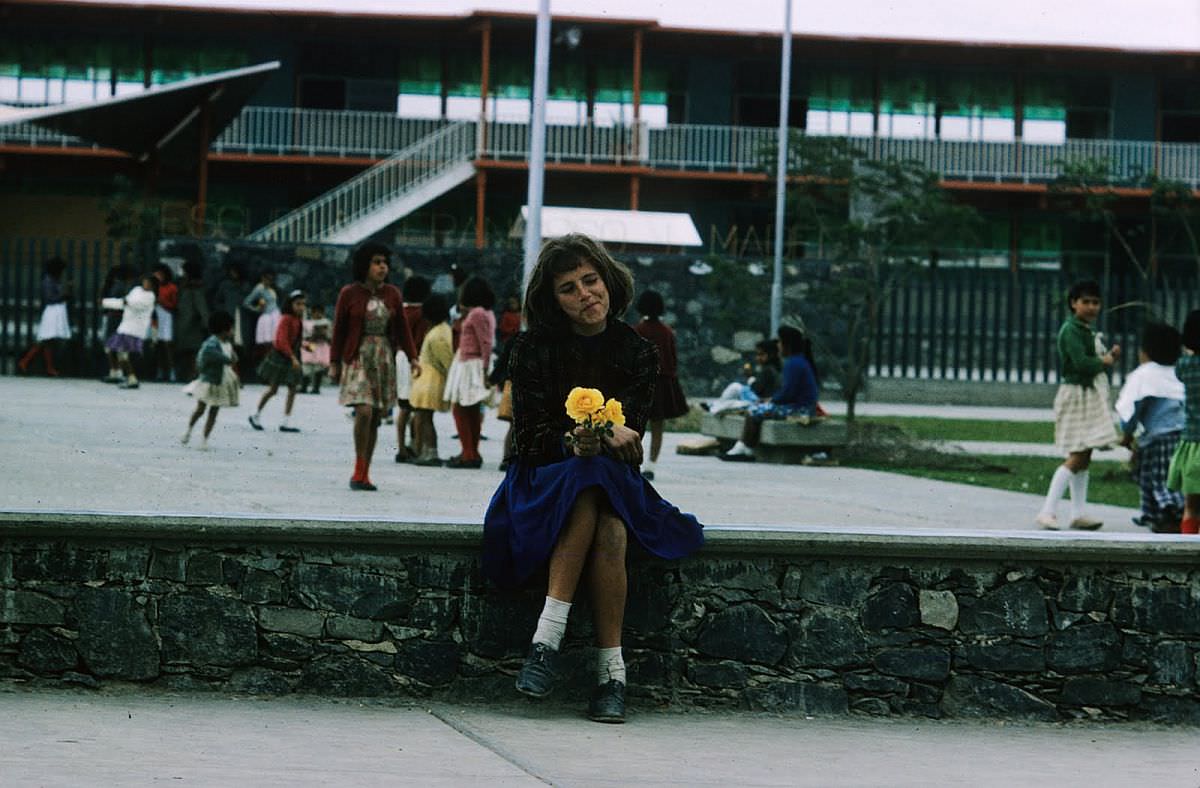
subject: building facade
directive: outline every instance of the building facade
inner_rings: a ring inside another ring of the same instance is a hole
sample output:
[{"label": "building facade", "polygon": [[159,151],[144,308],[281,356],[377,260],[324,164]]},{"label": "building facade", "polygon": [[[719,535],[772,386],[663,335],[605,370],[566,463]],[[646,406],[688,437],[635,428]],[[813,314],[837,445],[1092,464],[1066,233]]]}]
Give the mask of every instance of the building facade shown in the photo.
[{"label": "building facade", "polygon": [[[30,126],[0,127],[0,236],[104,237],[116,211],[149,204],[164,234],[298,239],[294,225],[346,220],[347,205],[385,205],[370,232],[405,244],[502,246],[525,198],[534,18],[483,13],[451,17],[279,12],[266,13],[18,2],[0,7],[0,104],[27,107],[121,95],[228,68],[278,60],[283,66],[211,147],[201,210],[195,172],[162,162],[152,171],[127,156]],[[805,135],[849,137],[867,158],[914,158],[941,175],[945,189],[979,209],[987,223],[977,248],[961,252],[960,264],[1000,267],[1063,267],[1113,254],[1113,236],[1054,199],[1050,186],[1070,161],[1100,162],[1112,186],[1114,222],[1155,265],[1195,265],[1187,234],[1160,222],[1162,237],[1144,238],[1153,222],[1152,175],[1200,189],[1200,53],[1148,53],[1067,47],[985,46],[942,42],[798,37],[794,39],[789,123]],[[743,257],[770,255],[774,190],[768,153],[777,133],[780,49],[778,36],[672,29],[637,20],[556,18],[552,29],[546,204],[689,212],[711,252]],[[290,212],[341,187],[347,196],[326,198],[325,213],[296,218]],[[816,240],[788,227],[788,254],[809,255]],[[398,187],[393,175],[346,189],[352,177],[367,181],[390,168],[408,173]],[[391,199],[396,188],[413,191],[403,207]]]}]

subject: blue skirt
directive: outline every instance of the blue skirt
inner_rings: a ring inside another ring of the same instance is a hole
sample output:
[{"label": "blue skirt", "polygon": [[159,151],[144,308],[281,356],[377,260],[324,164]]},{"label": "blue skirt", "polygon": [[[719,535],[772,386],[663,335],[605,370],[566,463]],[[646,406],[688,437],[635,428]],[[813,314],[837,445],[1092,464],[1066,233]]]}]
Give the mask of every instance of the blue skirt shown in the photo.
[{"label": "blue skirt", "polygon": [[693,515],[684,513],[660,496],[633,466],[602,455],[588,458],[573,457],[554,464],[532,467],[514,459],[490,503],[484,521],[483,571],[492,581],[504,588],[520,586],[546,564],[578,495],[587,488],[598,486],[604,490],[614,510],[637,542],[651,554],[664,559],[676,559],[688,555],[704,544],[703,528]]}]

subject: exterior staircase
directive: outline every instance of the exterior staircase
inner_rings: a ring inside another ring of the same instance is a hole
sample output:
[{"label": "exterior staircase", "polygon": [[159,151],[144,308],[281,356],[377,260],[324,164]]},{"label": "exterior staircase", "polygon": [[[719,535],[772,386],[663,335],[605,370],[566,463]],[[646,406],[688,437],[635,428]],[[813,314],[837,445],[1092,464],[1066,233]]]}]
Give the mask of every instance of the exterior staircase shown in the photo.
[{"label": "exterior staircase", "polygon": [[371,236],[472,177],[477,149],[477,125],[473,122],[455,122],[439,129],[376,164],[337,187],[247,236],[251,240],[271,242],[355,244]]}]

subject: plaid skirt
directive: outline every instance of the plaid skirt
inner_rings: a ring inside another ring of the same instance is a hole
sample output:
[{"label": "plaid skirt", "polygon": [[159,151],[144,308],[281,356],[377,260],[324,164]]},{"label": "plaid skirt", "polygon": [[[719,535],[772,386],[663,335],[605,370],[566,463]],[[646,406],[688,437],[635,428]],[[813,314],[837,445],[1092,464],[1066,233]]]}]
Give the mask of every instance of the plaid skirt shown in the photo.
[{"label": "plaid skirt", "polygon": [[1183,510],[1183,497],[1179,492],[1168,489],[1167,480],[1170,464],[1180,442],[1181,432],[1174,432],[1160,437],[1147,446],[1139,446],[1135,456],[1133,475],[1141,493],[1141,508],[1143,513],[1153,516],[1159,515],[1166,509]]},{"label": "plaid skirt", "polygon": [[302,381],[301,371],[294,366],[289,358],[285,356],[277,350],[272,349],[265,357],[259,365],[256,371],[259,380],[265,384],[289,387],[298,386]]},{"label": "plaid skirt", "polygon": [[1108,403],[1107,385],[1086,387],[1075,384],[1060,384],[1054,402],[1055,428],[1055,445],[1060,452],[1066,454],[1107,447],[1116,443],[1118,439],[1114,422]]}]

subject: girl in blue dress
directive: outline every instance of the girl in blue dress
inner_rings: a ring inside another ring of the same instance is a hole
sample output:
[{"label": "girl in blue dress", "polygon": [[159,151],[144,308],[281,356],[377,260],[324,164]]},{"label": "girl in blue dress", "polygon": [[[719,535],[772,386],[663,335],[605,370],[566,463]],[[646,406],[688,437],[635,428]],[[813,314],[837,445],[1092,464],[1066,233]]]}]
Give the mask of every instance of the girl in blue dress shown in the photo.
[{"label": "girl in blue dress", "polygon": [[[659,364],[655,347],[618,319],[629,305],[633,290],[632,274],[590,237],[574,234],[546,241],[529,281],[523,311],[529,330],[514,337],[509,361],[513,395],[513,445],[509,453],[507,474],[494,495],[485,517],[483,566],[486,574],[501,587],[521,586],[544,567],[548,570],[547,596],[527,658],[516,680],[517,689],[528,696],[545,697],[556,683],[559,650],[572,602],[581,578],[586,584],[594,608],[598,682],[588,710],[592,720],[614,723],[624,722],[625,667],[621,653],[621,634],[626,598],[626,551],[630,537],[653,555],[667,559],[681,558],[703,545],[703,530],[695,518],[662,499],[640,472],[642,437],[649,416]],[[574,387],[594,388],[622,403],[626,422],[603,437],[576,425],[566,412],[565,401]]]}]

